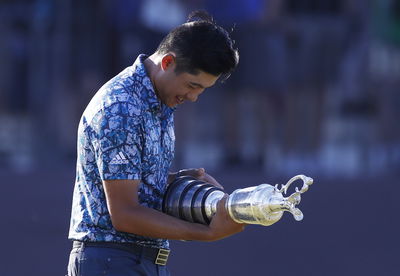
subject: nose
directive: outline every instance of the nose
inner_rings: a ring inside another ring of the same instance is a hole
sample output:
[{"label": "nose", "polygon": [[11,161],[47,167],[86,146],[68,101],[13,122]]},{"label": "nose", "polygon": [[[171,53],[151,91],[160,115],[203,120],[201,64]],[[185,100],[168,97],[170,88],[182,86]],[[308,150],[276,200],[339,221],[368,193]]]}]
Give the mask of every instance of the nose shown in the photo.
[{"label": "nose", "polygon": [[191,101],[192,102],[196,102],[198,98],[199,95],[200,94],[191,92],[187,94],[186,95],[187,100]]}]

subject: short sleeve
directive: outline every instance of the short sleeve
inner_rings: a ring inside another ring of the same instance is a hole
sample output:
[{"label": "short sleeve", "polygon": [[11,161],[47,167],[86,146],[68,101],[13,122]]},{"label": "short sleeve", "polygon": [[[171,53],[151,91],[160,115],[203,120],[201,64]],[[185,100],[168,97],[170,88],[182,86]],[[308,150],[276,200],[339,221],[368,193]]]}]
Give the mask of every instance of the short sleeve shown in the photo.
[{"label": "short sleeve", "polygon": [[124,112],[126,104],[122,103],[117,103],[112,106],[99,112],[92,121],[92,126],[96,136],[93,140],[93,145],[95,150],[96,160],[100,176],[102,180],[125,179],[140,180],[141,178],[142,150],[143,146],[140,120],[140,116],[129,114],[129,112]]}]

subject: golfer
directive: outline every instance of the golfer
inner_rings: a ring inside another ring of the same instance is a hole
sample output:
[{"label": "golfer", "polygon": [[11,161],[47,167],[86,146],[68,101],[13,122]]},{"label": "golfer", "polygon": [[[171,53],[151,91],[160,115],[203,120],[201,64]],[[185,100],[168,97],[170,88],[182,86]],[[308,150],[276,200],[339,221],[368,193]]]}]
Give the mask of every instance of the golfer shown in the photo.
[{"label": "golfer", "polygon": [[177,172],[170,172],[171,163],[174,157],[174,125],[173,114],[176,107],[186,101],[195,102],[206,89],[213,86],[217,81],[227,79],[238,63],[238,52],[227,31],[215,23],[209,15],[204,12],[196,12],[189,16],[188,22],[177,27],[167,34],[152,55],[140,54],[134,63],[102,86],[89,103],[81,118],[78,129],[76,178],[74,190],[69,235],[69,239],[73,241],[68,267],[68,276],[131,275],[170,275],[166,266],[170,248],[167,239],[182,240],[213,241],[225,238],[243,230],[244,226],[233,221],[227,213],[224,207],[225,198],[219,202],[216,213],[208,226],[200,224],[187,222],[165,214],[161,210],[163,196],[169,183],[178,175],[190,175],[220,187],[216,180],[205,172],[204,168],[181,170]]}]

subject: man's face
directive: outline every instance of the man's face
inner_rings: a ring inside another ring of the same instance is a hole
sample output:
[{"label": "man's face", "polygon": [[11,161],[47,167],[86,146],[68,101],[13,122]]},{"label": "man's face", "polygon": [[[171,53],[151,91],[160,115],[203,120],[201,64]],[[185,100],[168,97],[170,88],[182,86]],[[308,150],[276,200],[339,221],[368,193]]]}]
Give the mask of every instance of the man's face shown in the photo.
[{"label": "man's face", "polygon": [[215,76],[205,72],[201,71],[196,75],[185,72],[178,74],[175,73],[176,64],[173,62],[164,66],[159,78],[159,80],[156,85],[156,88],[158,96],[163,103],[170,107],[175,107],[185,101],[195,102],[201,93],[207,88],[213,86],[218,79],[219,76]]}]

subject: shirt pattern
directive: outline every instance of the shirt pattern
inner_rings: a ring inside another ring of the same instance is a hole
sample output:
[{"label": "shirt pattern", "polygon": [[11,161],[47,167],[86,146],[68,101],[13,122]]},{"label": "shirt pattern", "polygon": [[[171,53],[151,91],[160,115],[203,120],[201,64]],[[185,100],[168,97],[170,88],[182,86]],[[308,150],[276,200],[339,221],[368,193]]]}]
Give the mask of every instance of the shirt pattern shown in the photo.
[{"label": "shirt pattern", "polygon": [[173,109],[160,102],[156,95],[152,84],[146,72],[143,62],[146,56],[140,54],[134,64],[123,71],[104,85],[96,94],[88,105],[81,118],[78,129],[76,177],[73,198],[69,236],[71,240],[92,241],[106,241],[135,243],[145,246],[161,248],[169,248],[168,240],[156,239],[117,231],[113,228],[107,206],[102,180],[123,179],[141,179],[138,197],[141,205],[158,210],[162,209],[162,199],[165,191],[169,169],[174,155],[174,134]]}]

